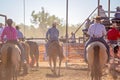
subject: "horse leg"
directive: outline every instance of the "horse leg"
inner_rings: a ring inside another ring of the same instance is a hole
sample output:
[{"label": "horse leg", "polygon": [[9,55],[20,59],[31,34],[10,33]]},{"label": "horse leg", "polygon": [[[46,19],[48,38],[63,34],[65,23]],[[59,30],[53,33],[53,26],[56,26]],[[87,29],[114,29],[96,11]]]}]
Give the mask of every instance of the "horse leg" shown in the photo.
[{"label": "horse leg", "polygon": [[30,53],[30,59],[31,57],[30,66],[33,67],[34,62],[34,58],[32,53]]},{"label": "horse leg", "polygon": [[49,59],[49,63],[51,71],[53,72],[52,65],[52,60],[50,56]]},{"label": "horse leg", "polygon": [[60,76],[60,75],[61,63],[62,59],[60,57],[59,62],[59,67],[58,76]]},{"label": "horse leg", "polygon": [[53,57],[53,61],[54,69],[54,75],[56,75],[56,61],[57,57]]},{"label": "horse leg", "polygon": [[38,69],[39,65],[39,54],[37,55],[38,54],[35,55],[36,61],[36,66]]}]

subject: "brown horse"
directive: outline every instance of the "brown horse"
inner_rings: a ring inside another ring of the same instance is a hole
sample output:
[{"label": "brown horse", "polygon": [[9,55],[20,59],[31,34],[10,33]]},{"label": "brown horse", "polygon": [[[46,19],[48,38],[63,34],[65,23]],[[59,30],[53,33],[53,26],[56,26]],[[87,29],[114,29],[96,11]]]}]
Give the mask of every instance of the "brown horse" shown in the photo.
[{"label": "brown horse", "polygon": [[92,43],[87,47],[86,52],[87,50],[87,55],[88,65],[90,70],[91,76],[91,80],[101,80],[102,72],[102,70],[107,61],[108,57],[107,55],[106,48],[107,47],[103,46],[105,45],[100,42],[97,41]]},{"label": "brown horse", "polygon": [[1,80],[12,80],[13,77],[13,80],[17,80],[17,74],[19,70],[20,62],[21,58],[20,57],[21,52],[17,45],[11,43],[8,43],[4,44],[1,48],[1,62],[2,60],[1,66],[1,70],[0,77],[1,75]]},{"label": "brown horse", "polygon": [[[57,55],[59,58],[59,67],[58,76],[60,76],[60,73],[61,63],[64,57],[63,55],[63,51],[62,46],[59,45],[59,43],[60,42],[54,41],[50,43],[48,47],[48,53],[47,51],[49,58],[49,63],[51,71],[56,75],[57,75],[56,72],[56,65]],[[52,60],[53,62],[53,66],[55,67],[52,67]]]},{"label": "brown horse", "polygon": [[32,41],[25,41],[29,44],[30,48],[30,55],[31,61],[30,64],[32,68],[36,62],[36,67],[40,66],[39,65],[39,48],[38,50],[39,47],[37,43]]}]

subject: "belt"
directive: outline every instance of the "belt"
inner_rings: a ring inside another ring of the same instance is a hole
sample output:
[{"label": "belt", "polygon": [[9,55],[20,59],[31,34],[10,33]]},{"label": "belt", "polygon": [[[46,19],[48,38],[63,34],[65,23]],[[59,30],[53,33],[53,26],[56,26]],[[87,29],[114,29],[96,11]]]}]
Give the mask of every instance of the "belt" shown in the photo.
[{"label": "belt", "polygon": [[92,37],[95,38],[101,38],[103,36],[97,36],[93,35]]}]

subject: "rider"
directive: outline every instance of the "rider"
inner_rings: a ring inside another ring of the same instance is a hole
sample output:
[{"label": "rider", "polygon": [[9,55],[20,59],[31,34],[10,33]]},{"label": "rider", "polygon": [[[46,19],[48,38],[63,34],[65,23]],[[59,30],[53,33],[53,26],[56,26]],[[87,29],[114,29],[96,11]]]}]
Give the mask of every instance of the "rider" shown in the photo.
[{"label": "rider", "polygon": [[16,26],[17,34],[18,39],[21,41],[23,41],[24,37],[22,32],[20,31],[20,27],[18,26]]},{"label": "rider", "polygon": [[104,9],[103,9],[102,5],[99,5],[98,9],[99,11],[99,15],[101,18],[106,20],[107,19],[108,19],[106,14],[105,13]]},{"label": "rider", "polygon": [[107,48],[108,60],[109,62],[109,58],[110,52],[109,51],[109,47],[105,40],[104,39],[105,34],[106,36],[106,31],[105,26],[101,24],[101,17],[100,16],[96,16],[95,21],[95,23],[90,25],[90,27],[88,29],[88,34],[90,37],[86,43],[85,46],[85,50],[84,54],[85,60],[87,63],[86,54],[86,49],[89,44],[95,41],[99,41],[103,43],[106,47]]},{"label": "rider", "polygon": [[46,38],[48,41],[46,45],[46,52],[47,54],[48,47],[50,43],[54,41],[58,41],[59,34],[59,30],[55,27],[59,24],[55,21],[52,23],[52,27],[49,29],[48,30],[46,34]]},{"label": "rider", "polygon": [[23,63],[27,62],[26,61],[25,58],[24,49],[20,43],[18,41],[17,33],[16,29],[12,26],[13,20],[12,19],[8,19],[7,21],[7,25],[9,25],[5,27],[2,33],[1,38],[1,39],[4,44],[4,39],[3,39],[6,34],[7,40],[6,42],[8,43],[12,43],[17,44],[21,51],[21,58]]},{"label": "rider", "polygon": [[71,35],[70,40],[71,38],[70,43],[76,43],[76,38],[74,33],[72,32],[71,31]]},{"label": "rider", "polygon": [[[112,26],[110,27],[112,27],[107,33],[107,38],[109,43],[113,44],[117,44],[117,41],[120,37],[120,33],[118,29],[117,28],[117,23],[116,18],[113,18],[112,21]],[[114,35],[113,36],[113,34],[114,34]]]},{"label": "rider", "polygon": [[114,14],[116,15],[114,15],[116,19],[117,18],[120,19],[120,9],[119,5],[116,9],[116,12],[119,12]]}]

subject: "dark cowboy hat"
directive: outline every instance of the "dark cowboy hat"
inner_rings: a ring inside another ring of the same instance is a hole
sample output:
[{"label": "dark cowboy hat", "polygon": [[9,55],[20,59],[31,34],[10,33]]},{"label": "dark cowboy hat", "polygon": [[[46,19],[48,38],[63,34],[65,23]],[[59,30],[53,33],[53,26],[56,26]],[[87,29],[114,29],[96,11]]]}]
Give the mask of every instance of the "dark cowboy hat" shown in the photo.
[{"label": "dark cowboy hat", "polygon": [[120,9],[119,5],[117,8],[116,6],[116,9]]},{"label": "dark cowboy hat", "polygon": [[118,18],[113,18],[111,19],[112,23],[120,23],[120,19]]},{"label": "dark cowboy hat", "polygon": [[20,27],[18,26],[16,26],[16,29],[20,29]]}]

